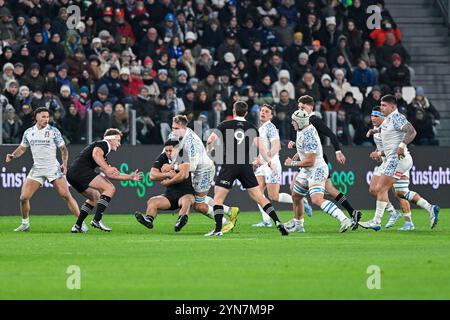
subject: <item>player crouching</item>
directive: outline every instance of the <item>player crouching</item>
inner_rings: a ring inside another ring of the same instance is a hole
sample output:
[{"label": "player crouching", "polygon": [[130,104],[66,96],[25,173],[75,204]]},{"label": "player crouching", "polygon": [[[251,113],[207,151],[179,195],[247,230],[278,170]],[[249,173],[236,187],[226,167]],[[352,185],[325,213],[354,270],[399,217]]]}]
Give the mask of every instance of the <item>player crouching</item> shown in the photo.
[{"label": "player crouching", "polygon": [[[102,217],[110,202],[115,193],[115,187],[108,179],[127,181],[140,181],[143,176],[137,170],[131,175],[121,174],[118,169],[109,165],[107,161],[107,156],[111,150],[116,152],[121,144],[122,133],[119,129],[110,128],[105,131],[103,140],[94,142],[85,147],[71,165],[67,173],[67,180],[78,192],[87,198],[81,208],[81,211],[76,223],[72,228],[72,233],[80,233],[84,231],[81,228],[83,222],[96,204],[95,216],[91,222],[91,226],[109,232],[113,230],[102,221]],[[96,172],[97,167],[104,173],[102,174]]]},{"label": "player crouching", "polygon": [[[292,195],[294,202],[294,210],[302,208],[301,204],[304,198],[309,192],[312,203],[318,206],[327,213],[340,221],[340,232],[344,232],[353,226],[352,220],[346,217],[342,211],[332,202],[324,199],[325,187],[325,183],[328,176],[329,170],[327,165],[323,159],[323,152],[321,143],[316,128],[309,123],[309,116],[307,112],[302,110],[296,110],[292,116],[292,124],[297,133],[296,146],[300,161],[294,161],[289,158],[285,161],[285,165],[289,166],[302,168],[296,178]],[[304,233],[303,220],[304,222],[304,212],[297,212],[296,215],[300,217],[300,226]]]}]

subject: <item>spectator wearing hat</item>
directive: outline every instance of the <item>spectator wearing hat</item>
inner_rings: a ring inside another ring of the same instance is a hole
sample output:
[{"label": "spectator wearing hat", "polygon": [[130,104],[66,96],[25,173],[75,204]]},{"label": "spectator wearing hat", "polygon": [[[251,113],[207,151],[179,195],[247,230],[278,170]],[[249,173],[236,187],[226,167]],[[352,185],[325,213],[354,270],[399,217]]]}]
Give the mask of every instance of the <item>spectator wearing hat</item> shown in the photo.
[{"label": "spectator wearing hat", "polygon": [[62,85],[59,92],[58,97],[61,104],[62,108],[61,112],[63,117],[66,113],[67,113],[70,106],[72,104],[71,89],[70,87],[66,85]]},{"label": "spectator wearing hat", "polygon": [[321,45],[320,40],[314,40],[312,44],[312,52],[309,56],[309,61],[311,65],[315,65],[317,62],[319,58],[323,59],[327,62],[328,66],[330,66],[326,58],[327,55],[326,54],[325,48]]},{"label": "spectator wearing hat", "polygon": [[216,19],[211,19],[209,23],[205,27],[200,43],[201,43],[203,48],[210,50],[212,56],[216,55],[215,54],[218,47],[223,44],[224,40],[224,31],[220,25],[219,21]]},{"label": "spectator wearing hat", "polygon": [[130,94],[133,96],[138,96],[141,87],[145,86],[144,85],[141,74],[141,69],[136,66],[132,66],[130,72]]},{"label": "spectator wearing hat", "polygon": [[392,57],[394,53],[399,54],[405,64],[409,64],[410,60],[410,56],[408,52],[405,47],[401,43],[396,41],[395,35],[391,34],[386,35],[386,40],[384,44],[376,50],[376,58],[379,68],[386,68],[390,67],[392,61]]},{"label": "spectator wearing hat", "polygon": [[411,122],[415,129],[417,133],[412,143],[415,145],[437,145],[440,143],[435,139],[435,135],[434,131],[432,118],[422,109],[420,108],[416,110],[414,118]]},{"label": "spectator wearing hat", "polygon": [[162,30],[162,37],[164,40],[164,42],[168,43],[176,36],[179,40],[183,39],[183,35],[176,21],[176,18],[174,14],[169,12],[164,18],[164,22]]},{"label": "spectator wearing hat", "polygon": [[158,98],[160,95],[160,91],[159,87],[157,83],[152,76],[152,72],[149,68],[144,68],[142,71],[142,79],[145,87],[147,88],[149,95],[150,98],[153,102],[158,103]]},{"label": "spectator wearing hat", "polygon": [[328,66],[327,61],[325,57],[321,57],[317,59],[312,69],[314,75],[316,79],[321,79],[324,74],[326,74],[330,75],[332,73],[331,72]]},{"label": "spectator wearing hat", "polygon": [[389,88],[398,87],[411,86],[411,80],[410,71],[408,67],[404,64],[400,55],[396,53],[392,55],[392,62],[391,66],[387,68],[384,72],[381,73],[380,82],[385,83]]},{"label": "spectator wearing hat", "polygon": [[14,76],[14,65],[11,63],[5,63],[7,64],[3,65],[2,72],[0,75],[0,90],[3,90],[5,87],[6,83],[10,80],[16,80]]},{"label": "spectator wearing hat", "polygon": [[68,77],[68,66],[66,63],[62,63],[62,64],[58,66],[57,71],[56,80],[58,84],[58,92],[62,85],[66,85],[70,87],[72,92],[71,82],[69,78]]},{"label": "spectator wearing hat", "polygon": [[272,96],[274,100],[274,103],[279,103],[280,99],[280,94],[282,90],[288,91],[289,95],[289,99],[295,99],[295,90],[294,86],[290,80],[290,74],[288,70],[281,70],[279,73],[278,78],[279,80],[272,84]]},{"label": "spectator wearing hat", "polygon": [[95,55],[96,56],[100,56],[101,52],[102,48],[103,50],[103,45],[102,40],[98,37],[94,37],[91,42],[91,47],[89,51],[89,56]]},{"label": "spectator wearing hat", "polygon": [[66,56],[66,52],[63,44],[61,44],[61,39],[60,34],[56,33],[53,33],[50,40],[47,44],[46,46],[46,50],[48,53],[48,59],[51,64],[55,65],[55,66],[60,64],[65,60]]},{"label": "spectator wearing hat", "polygon": [[4,46],[2,49],[3,52],[2,53],[0,56],[0,65],[2,66],[7,63],[14,63],[14,56],[13,58],[14,53],[13,48],[9,46]]},{"label": "spectator wearing hat", "polygon": [[369,86],[374,86],[376,83],[376,77],[372,70],[368,68],[368,62],[363,59],[359,59],[357,68],[353,70],[352,76],[351,83],[352,86],[356,86],[360,88],[364,88],[364,90],[360,90],[365,92],[366,90],[365,89]]},{"label": "spectator wearing hat", "polygon": [[66,36],[64,44],[66,55],[67,57],[75,55],[75,52],[79,49],[83,50],[81,43],[81,39],[77,31],[73,30],[68,30],[66,34]]},{"label": "spectator wearing hat", "polygon": [[293,36],[293,43],[289,46],[287,48],[284,54],[284,58],[286,62],[292,65],[296,62],[297,62],[298,58],[301,53],[308,53],[308,51],[304,45],[303,42],[303,33],[301,32],[295,32]]},{"label": "spectator wearing hat", "polygon": [[421,109],[426,113],[424,114],[432,120],[433,126],[437,126],[440,122],[440,114],[434,106],[425,95],[425,91],[424,91],[423,87],[416,87],[416,95],[411,102],[408,109],[408,118],[413,120],[417,110]]},{"label": "spectator wearing hat", "polygon": [[88,87],[86,86],[81,86],[79,94],[74,97],[73,97],[72,101],[74,105],[77,110],[77,114],[79,115],[81,119],[84,119],[87,111],[91,109],[91,105],[90,92]]},{"label": "spectator wearing hat", "polygon": [[241,46],[237,43],[237,39],[236,34],[231,32],[232,33],[228,33],[226,37],[226,41],[219,46],[217,50],[217,59],[219,62],[224,61],[224,57],[227,52],[232,53],[236,61],[237,60],[245,59],[245,57],[242,52]]},{"label": "spectator wearing hat", "polygon": [[177,76],[177,80],[175,84],[174,85],[177,95],[181,97],[182,96],[189,85],[188,80],[188,74],[186,70],[182,69],[183,70],[179,70]]},{"label": "spectator wearing hat", "polygon": [[195,59],[199,58],[202,49],[200,45],[197,42],[197,36],[194,32],[190,31],[188,31],[185,36],[184,41],[184,47],[185,51],[186,49],[190,50],[192,55]]},{"label": "spectator wearing hat", "polygon": [[8,144],[19,144],[21,140],[22,128],[22,123],[19,117],[18,117],[14,108],[12,105],[7,105],[5,109],[5,114],[4,119],[2,124],[3,138],[3,143]]},{"label": "spectator wearing hat", "polygon": [[377,28],[370,32],[370,38],[375,41],[375,45],[379,48],[385,43],[388,36],[390,34],[394,36],[395,43],[397,43],[401,41],[401,33],[394,22],[389,18],[384,18],[381,22],[381,28]]},{"label": "spectator wearing hat", "polygon": [[[3,96],[6,97],[8,103],[13,104],[16,100],[16,98],[18,94],[19,84],[16,80],[13,79],[6,82],[5,88],[2,92]],[[1,94],[0,96],[1,98]]]},{"label": "spectator wearing hat", "polygon": [[151,77],[156,78],[157,74],[157,72],[154,67],[154,60],[150,57],[145,57],[145,59],[143,61],[143,69],[145,69],[149,70]]},{"label": "spectator wearing hat", "polygon": [[115,27],[116,34],[120,35],[121,37],[125,37],[128,41],[128,45],[132,46],[135,44],[136,40],[133,30],[131,26],[125,19],[125,10],[122,8],[117,8],[115,11],[115,21],[116,29]]},{"label": "spectator wearing hat", "polygon": [[171,83],[168,76],[168,70],[166,69],[159,69],[158,72],[158,76],[156,80],[156,82],[158,85],[160,92],[161,95],[164,95],[167,89],[171,84]]},{"label": "spectator wearing hat", "polygon": [[403,99],[402,92],[402,88],[398,86],[393,88],[393,93],[397,101],[397,108],[399,112],[406,116],[408,116],[408,103]]},{"label": "spectator wearing hat", "polygon": [[196,75],[200,81],[207,77],[205,76],[212,70],[214,63],[214,61],[208,49],[201,49],[200,57],[196,60]]},{"label": "spectator wearing hat", "polygon": [[92,119],[93,117],[92,126],[92,131],[93,139],[95,140],[99,140],[103,138],[103,135],[106,130],[107,129],[111,127],[111,116],[104,112],[104,105],[103,103],[99,101],[95,101],[92,106],[93,112]]},{"label": "spectator wearing hat", "polygon": [[[377,106],[380,106],[382,93],[381,88],[377,85],[372,88],[372,89],[368,96],[363,98],[362,106],[361,110],[362,110],[363,117],[369,116],[371,113],[373,108]],[[365,118],[364,121],[366,121]]]},{"label": "spectator wearing hat", "polygon": [[307,53],[303,52],[301,53],[300,53],[297,60],[295,64],[291,65],[292,66],[293,80],[294,82],[298,82],[303,76],[306,71],[311,71],[312,69],[311,65],[308,63],[309,57]]},{"label": "spectator wearing hat", "polygon": [[13,17],[9,9],[5,6],[0,8],[0,41],[4,41],[8,45],[12,47],[17,47],[21,40],[22,40],[22,36],[13,19]]},{"label": "spectator wearing hat", "polygon": [[319,88],[320,94],[320,101],[325,101],[325,100],[330,94],[334,94],[334,90],[331,85],[332,81],[331,76],[328,74],[323,74],[321,78],[320,77],[321,81]]},{"label": "spectator wearing hat", "polygon": [[25,76],[20,79],[20,83],[21,85],[25,85],[30,88],[30,90],[34,92],[37,91],[42,91],[46,83],[44,78],[40,73],[40,68],[39,64],[35,63],[30,64],[30,68],[27,72]]},{"label": "spectator wearing hat", "polygon": [[325,18],[326,30],[324,34],[321,38],[317,39],[328,49],[332,49],[330,48],[338,47],[338,39],[341,34],[341,33],[338,29],[337,31],[336,22],[336,17],[334,16],[330,16]]},{"label": "spectator wearing hat", "polygon": [[334,74],[334,80],[331,85],[338,100],[341,101],[347,92],[351,91],[351,87],[350,83],[346,79],[344,71],[341,69],[335,69]]},{"label": "spectator wearing hat", "polygon": [[96,82],[95,87],[95,91],[99,91],[97,90],[104,85],[105,85],[108,90],[108,100],[112,102],[113,104],[124,97],[124,95],[121,87],[120,78],[120,74],[119,70],[116,65],[112,65],[108,72]]},{"label": "spectator wearing hat", "polygon": [[101,19],[95,19],[95,28],[97,33],[98,33],[103,30],[107,31],[111,34],[115,34],[116,31],[115,26],[115,22],[113,19],[114,14],[114,10],[112,6],[109,5],[104,7],[102,17]]}]

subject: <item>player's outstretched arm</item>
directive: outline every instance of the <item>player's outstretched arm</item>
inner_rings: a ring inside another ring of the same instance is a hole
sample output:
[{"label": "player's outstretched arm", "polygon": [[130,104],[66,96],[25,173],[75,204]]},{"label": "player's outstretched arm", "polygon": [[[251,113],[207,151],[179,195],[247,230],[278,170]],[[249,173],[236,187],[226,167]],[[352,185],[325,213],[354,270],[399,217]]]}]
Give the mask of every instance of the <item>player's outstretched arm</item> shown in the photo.
[{"label": "player's outstretched arm", "polygon": [[26,147],[22,145],[19,145],[11,154],[7,154],[6,157],[5,161],[8,163],[14,159],[18,158],[23,155],[26,151]]},{"label": "player's outstretched arm", "polygon": [[189,175],[190,167],[189,163],[184,163],[179,165],[179,172],[175,174],[172,178],[163,180],[161,182],[162,185],[167,187],[168,186],[179,183],[187,179],[188,179]]}]

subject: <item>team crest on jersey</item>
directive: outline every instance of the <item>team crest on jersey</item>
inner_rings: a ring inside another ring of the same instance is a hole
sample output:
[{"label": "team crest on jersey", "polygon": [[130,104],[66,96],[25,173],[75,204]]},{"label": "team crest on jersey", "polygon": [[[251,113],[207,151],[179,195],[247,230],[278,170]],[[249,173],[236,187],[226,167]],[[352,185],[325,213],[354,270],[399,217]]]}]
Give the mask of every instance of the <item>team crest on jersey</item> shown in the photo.
[{"label": "team crest on jersey", "polygon": [[51,134],[52,135],[50,131],[46,131],[44,135],[46,138],[51,138]]}]

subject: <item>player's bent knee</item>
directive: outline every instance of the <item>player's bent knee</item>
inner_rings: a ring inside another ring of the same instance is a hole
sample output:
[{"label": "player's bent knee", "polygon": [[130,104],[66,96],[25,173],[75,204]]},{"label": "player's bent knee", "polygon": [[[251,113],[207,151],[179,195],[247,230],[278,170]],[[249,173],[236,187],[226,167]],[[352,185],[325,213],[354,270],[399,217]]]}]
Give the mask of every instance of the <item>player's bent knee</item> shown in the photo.
[{"label": "player's bent knee", "polygon": [[292,196],[294,197],[294,196],[298,195],[302,197],[306,197],[308,193],[308,189],[303,188],[303,187],[297,184],[294,184]]},{"label": "player's bent knee", "polygon": [[410,191],[409,188],[409,181],[403,180],[399,180],[401,181],[398,181],[393,184],[393,188],[395,192],[395,194],[401,198],[411,201],[414,197],[417,194],[413,191]]}]

